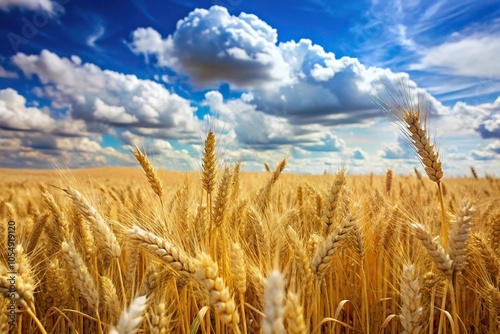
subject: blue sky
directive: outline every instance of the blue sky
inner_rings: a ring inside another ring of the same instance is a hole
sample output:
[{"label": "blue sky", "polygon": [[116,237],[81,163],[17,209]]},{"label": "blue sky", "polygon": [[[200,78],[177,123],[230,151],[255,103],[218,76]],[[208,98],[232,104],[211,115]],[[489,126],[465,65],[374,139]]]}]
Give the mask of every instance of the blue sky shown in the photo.
[{"label": "blue sky", "polygon": [[397,130],[373,102],[373,96],[380,96],[380,82],[389,86],[404,81],[414,95],[425,95],[429,114],[429,129],[438,144],[446,175],[466,175],[472,165],[481,173],[495,174],[500,168],[500,5],[497,1],[387,1],[329,2],[320,0],[276,2],[234,0],[198,1],[154,1],[0,0],[0,156],[0,166],[18,168],[90,167],[135,165],[129,150],[133,142],[144,148],[158,167],[187,170],[200,168],[202,142],[210,128],[217,133],[220,160],[225,164],[242,160],[244,170],[263,170],[263,162],[273,164],[283,157],[289,157],[289,171],[311,173],[336,170],[340,164],[347,165],[351,173],[384,173],[389,167],[397,173],[409,173],[419,162],[397,134]]}]

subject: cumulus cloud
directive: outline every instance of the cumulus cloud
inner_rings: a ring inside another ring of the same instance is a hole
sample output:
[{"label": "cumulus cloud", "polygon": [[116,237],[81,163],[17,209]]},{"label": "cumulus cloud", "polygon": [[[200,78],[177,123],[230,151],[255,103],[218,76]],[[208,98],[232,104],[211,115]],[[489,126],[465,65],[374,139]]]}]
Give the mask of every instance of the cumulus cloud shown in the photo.
[{"label": "cumulus cloud", "polygon": [[286,80],[289,70],[276,45],[277,39],[277,31],[254,15],[242,13],[237,17],[229,14],[226,8],[218,6],[214,6],[209,9],[195,9],[188,16],[177,23],[176,31],[164,40],[158,32],[151,28],[140,28],[133,32],[130,46],[133,53],[156,56],[159,65],[169,67],[180,73],[189,75],[195,83],[209,85],[216,84],[222,81],[230,83],[236,87],[244,87],[249,84],[256,85],[269,84],[270,82]]},{"label": "cumulus cloud", "polygon": [[19,53],[12,57],[12,62],[21,69],[26,76],[36,75],[44,85],[44,94],[55,103],[69,107],[73,119],[82,120],[88,123],[100,123],[104,122],[110,126],[149,129],[161,129],[162,136],[168,136],[170,131],[177,136],[187,138],[196,136],[198,123],[189,101],[170,91],[160,84],[149,80],[142,80],[133,75],[129,75],[102,69],[90,63],[83,63],[78,57],[66,58],[61,57],[44,49],[39,55],[27,55]]},{"label": "cumulus cloud", "polygon": [[19,8],[29,10],[38,11],[42,11],[46,12],[50,14],[55,14],[62,11],[62,7],[56,2],[49,0],[0,0],[0,10],[9,11],[13,8]]},{"label": "cumulus cloud", "polygon": [[285,118],[265,113],[260,110],[253,102],[253,97],[248,94],[242,94],[240,98],[235,98],[224,101],[223,95],[217,91],[210,91],[205,94],[205,100],[201,103],[205,106],[209,107],[212,113],[216,114],[223,123],[222,126],[229,132],[234,133],[234,138],[241,145],[263,150],[274,149],[284,146],[295,145],[309,151],[342,151],[345,147],[345,143],[342,139],[331,133],[331,129],[315,125],[308,125],[292,124]]},{"label": "cumulus cloud", "polygon": [[475,131],[483,138],[487,139],[492,138],[500,139],[500,95],[493,103],[485,103],[478,105],[469,105],[463,102],[457,102],[453,108],[451,116],[452,118],[451,122],[453,123],[456,129],[464,131]]},{"label": "cumulus cloud", "polygon": [[43,111],[37,108],[26,107],[26,99],[11,88],[0,90],[0,127],[4,129],[21,130],[33,130],[49,132],[55,128],[56,124],[55,120],[50,117],[47,110]]},{"label": "cumulus cloud", "polygon": [[[176,31],[164,39],[159,32],[151,28],[140,28],[133,32],[130,47],[133,53],[154,56],[158,65],[168,67],[179,73],[186,75],[196,84],[211,88],[214,84],[227,83],[233,88],[251,92],[256,109],[265,113],[285,119],[291,124],[320,124],[327,126],[364,123],[381,116],[381,112],[372,102],[372,95],[377,94],[381,80],[396,86],[402,80],[408,81],[408,75],[403,73],[396,74],[384,69],[373,67],[366,67],[355,58],[347,57],[337,58],[334,53],[325,51],[322,47],[306,39],[277,43],[277,31],[254,15],[242,13],[238,16],[230,15],[225,8],[214,6],[209,9],[196,9],[177,24]],[[440,110],[444,108],[437,100],[430,98],[430,110]],[[409,84],[415,92],[422,92],[411,81]]]}]

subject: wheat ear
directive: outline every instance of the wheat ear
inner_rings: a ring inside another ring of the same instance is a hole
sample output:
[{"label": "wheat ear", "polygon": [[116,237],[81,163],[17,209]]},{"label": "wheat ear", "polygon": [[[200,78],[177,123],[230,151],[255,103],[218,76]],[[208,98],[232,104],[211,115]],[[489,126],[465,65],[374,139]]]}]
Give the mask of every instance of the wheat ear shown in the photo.
[{"label": "wheat ear", "polygon": [[415,232],[416,237],[421,240],[422,243],[434,261],[437,267],[441,270],[447,275],[451,275],[453,268],[453,262],[450,258],[450,255],[446,252],[441,244],[438,240],[433,239],[431,235],[423,225],[418,223],[414,223],[411,225]]},{"label": "wheat ear", "polygon": [[312,262],[313,271],[318,275],[318,279],[322,277],[329,265],[337,248],[339,247],[341,243],[347,236],[356,223],[356,219],[351,216],[343,219],[340,226],[334,231],[328,235],[323,245],[318,248]]},{"label": "wheat ear", "polygon": [[340,201],[341,194],[344,188],[346,183],[345,170],[342,169],[337,173],[336,178],[333,184],[330,189],[328,197],[323,209],[322,218],[323,221],[326,226],[326,230],[328,234],[330,227],[334,222],[336,210]]},{"label": "wheat ear", "polygon": [[61,245],[62,254],[69,267],[76,286],[89,305],[96,310],[99,304],[99,294],[96,287],[96,283],[90,274],[82,258],[76,249],[73,241],[63,241]]},{"label": "wheat ear", "polygon": [[118,324],[110,330],[109,334],[134,334],[138,333],[141,324],[143,320],[144,313],[146,309],[147,305],[147,300],[146,296],[139,296],[133,300],[128,308],[122,312]]},{"label": "wheat ear", "polygon": [[213,210],[213,214],[214,228],[221,226],[223,224],[227,209],[228,205],[229,193],[229,186],[231,179],[231,174],[230,170],[227,166],[224,170],[220,184],[218,188]]},{"label": "wheat ear", "polygon": [[279,178],[279,177],[286,166],[286,159],[283,159],[278,165],[273,173],[272,177],[270,178],[268,182],[260,191],[258,197],[258,204],[262,212],[267,208],[269,199],[271,192],[273,186]]},{"label": "wheat ear", "polygon": [[[28,309],[34,310],[34,292],[35,286],[31,269],[27,258],[21,245],[17,245],[15,248],[16,260],[16,264],[9,264],[9,269],[0,263],[0,293],[6,298],[12,299],[12,293],[16,301],[25,308]],[[13,292],[10,285],[15,282],[15,288]],[[12,272],[15,272],[15,278],[12,282]]]},{"label": "wheat ear", "polygon": [[95,207],[91,205],[88,201],[78,190],[69,187],[63,190],[68,194],[79,213],[89,222],[93,229],[95,238],[105,246],[110,255],[116,258],[120,256],[121,252],[121,248],[117,240],[115,235],[109,226]]},{"label": "wheat ear", "polygon": [[147,157],[146,154],[145,156],[135,144],[133,153],[136,159],[141,166],[149,182],[151,187],[160,200],[162,200],[163,188],[160,179],[156,170],[153,165]]},{"label": "wheat ear", "polygon": [[49,213],[45,213],[42,217],[39,218],[34,227],[30,235],[29,243],[28,244],[27,249],[27,253],[32,253],[36,246],[46,224],[50,216],[50,214]]},{"label": "wheat ear", "polygon": [[234,331],[239,332],[238,326],[240,320],[234,299],[224,281],[219,275],[218,265],[212,259],[208,254],[202,252],[197,255],[197,269],[195,277],[208,296],[210,305],[215,309],[219,316],[222,323],[232,326]]},{"label": "wheat ear", "polygon": [[423,307],[421,306],[422,298],[419,281],[417,277],[414,264],[403,265],[402,277],[400,289],[402,302],[400,321],[403,328],[404,329],[403,334],[418,334],[422,331],[421,320],[423,312]]},{"label": "wheat ear", "polygon": [[285,287],[284,278],[281,272],[274,270],[268,275],[264,292],[264,312],[265,316],[262,320],[262,334],[285,334],[284,322],[285,310],[284,304],[285,300]]},{"label": "wheat ear", "polygon": [[300,302],[299,296],[294,293],[290,292],[287,294],[286,309],[286,321],[288,329],[288,333],[293,334],[306,334],[307,330],[306,325],[304,319],[304,309]]},{"label": "wheat ear", "polygon": [[154,306],[154,309],[151,318],[151,334],[167,334],[171,332],[169,327],[171,319],[171,315],[167,315],[167,308],[165,303],[160,303]]},{"label": "wheat ear", "polygon": [[461,207],[459,212],[456,216],[456,220],[452,229],[450,237],[450,257],[453,261],[454,265],[454,271],[459,272],[463,270],[465,262],[466,247],[469,234],[471,228],[471,224],[472,216],[475,211],[475,209],[470,202],[464,201]]},{"label": "wheat ear", "polygon": [[140,245],[152,253],[158,256],[167,263],[170,267],[179,272],[189,274],[195,273],[196,269],[190,256],[189,256],[183,251],[174,247],[171,243],[156,235],[150,232],[148,232],[135,225],[126,231],[129,237],[133,240],[138,241]]}]

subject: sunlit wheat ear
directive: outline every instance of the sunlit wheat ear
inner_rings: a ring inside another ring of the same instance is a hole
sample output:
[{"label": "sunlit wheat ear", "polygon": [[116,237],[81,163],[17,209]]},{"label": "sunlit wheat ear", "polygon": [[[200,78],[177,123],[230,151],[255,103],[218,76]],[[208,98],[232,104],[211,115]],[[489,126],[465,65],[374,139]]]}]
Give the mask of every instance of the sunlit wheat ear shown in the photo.
[{"label": "sunlit wheat ear", "polygon": [[121,253],[121,248],[117,240],[115,235],[109,226],[95,207],[91,205],[88,201],[78,190],[69,187],[63,190],[68,194],[77,210],[90,224],[94,232],[94,236],[101,244],[105,246],[110,255],[114,257],[119,257]]},{"label": "sunlit wheat ear", "polygon": [[344,188],[346,183],[345,170],[342,169],[337,173],[336,178],[331,188],[326,201],[323,208],[322,219],[326,227],[327,233],[329,230],[331,225],[335,220],[335,213],[340,201],[341,194]]},{"label": "sunlit wheat ear", "polygon": [[438,153],[427,132],[427,114],[422,109],[421,100],[420,96],[416,107],[414,104],[409,88],[404,88],[404,83],[400,83],[399,91],[391,92],[386,86],[385,97],[381,97],[375,98],[375,103],[383,110],[398,121],[398,127],[400,128],[403,139],[407,141],[415,152],[423,165],[428,177],[438,184],[443,176],[443,172]]},{"label": "sunlit wheat ear", "polygon": [[202,252],[197,255],[196,261],[197,269],[195,276],[201,287],[204,289],[208,296],[210,305],[218,312],[221,322],[232,327],[234,331],[239,332],[238,325],[240,320],[234,299],[224,281],[219,275],[218,266],[208,254]]},{"label": "sunlit wheat ear", "polygon": [[285,285],[284,278],[281,272],[274,270],[267,277],[264,293],[264,311],[265,317],[262,318],[262,334],[284,334],[285,332],[284,324],[285,308]]},{"label": "sunlit wheat ear", "polygon": [[101,308],[108,312],[111,319],[115,321],[120,312],[120,300],[118,297],[115,286],[111,279],[105,276],[99,276],[100,288],[100,303],[103,307]]},{"label": "sunlit wheat ear", "polygon": [[146,309],[147,305],[147,300],[146,296],[139,296],[133,300],[128,308],[122,312],[118,324],[110,330],[109,334],[134,334],[138,333],[141,324],[143,320],[144,313]]},{"label": "sunlit wheat ear", "polygon": [[306,325],[304,319],[304,311],[303,307],[300,303],[300,299],[298,295],[294,293],[290,292],[287,294],[286,309],[286,320],[288,332],[290,334],[306,334],[307,330]]},{"label": "sunlit wheat ear", "polygon": [[181,273],[192,274],[196,272],[196,267],[194,266],[192,258],[183,251],[175,247],[169,242],[160,237],[150,232],[148,232],[135,225],[132,228],[127,230],[126,232],[131,239],[139,243],[139,244],[150,252],[156,255],[166,262],[173,269]]},{"label": "sunlit wheat ear", "polygon": [[156,170],[153,165],[147,157],[146,154],[145,156],[135,144],[133,153],[136,159],[141,166],[149,182],[151,187],[157,196],[162,199],[163,192],[163,188],[160,180]]},{"label": "sunlit wheat ear", "polygon": [[227,209],[228,205],[229,195],[229,184],[231,179],[231,175],[230,168],[226,167],[223,174],[217,193],[213,209],[213,217],[214,227],[216,228],[223,224]]},{"label": "sunlit wheat ear", "polygon": [[57,204],[53,196],[49,192],[45,191],[42,195],[45,202],[49,207],[51,211],[54,218],[54,221],[58,229],[57,235],[60,243],[64,238],[69,239],[70,232],[69,230],[69,226],[67,222],[63,213]]},{"label": "sunlit wheat ear", "polygon": [[304,245],[296,231],[290,226],[289,226],[287,230],[287,234],[290,241],[293,247],[294,257],[296,261],[299,274],[304,283],[305,281],[304,287],[308,293],[313,281],[313,277],[310,265],[310,259],[307,253],[307,249]]},{"label": "sunlit wheat ear", "polygon": [[343,219],[339,227],[334,231],[327,236],[325,242],[321,245],[318,248],[313,259],[312,264],[313,271],[317,274],[318,278],[322,278],[326,270],[330,264],[333,258],[335,252],[342,242],[344,240],[345,240],[348,234],[353,228],[356,223],[356,218],[350,216]]},{"label": "sunlit wheat ear", "polygon": [[214,190],[216,179],[216,160],[215,153],[216,143],[215,136],[214,132],[210,131],[207,136],[205,143],[203,155],[203,162],[202,169],[203,167],[202,182],[203,188],[209,195]]},{"label": "sunlit wheat ear", "polygon": [[69,266],[71,275],[76,286],[91,308],[97,309],[99,302],[99,294],[96,287],[96,283],[90,274],[82,258],[75,248],[73,241],[63,241],[61,247],[63,257]]},{"label": "sunlit wheat ear", "polygon": [[464,201],[461,207],[459,212],[456,216],[455,220],[456,220],[451,231],[450,239],[450,256],[453,261],[454,265],[454,270],[458,272],[463,270],[465,262],[466,248],[470,230],[472,217],[475,211],[475,209],[471,203],[467,201]]},{"label": "sunlit wheat ear", "polygon": [[418,223],[414,223],[411,225],[415,233],[416,237],[421,240],[422,243],[427,250],[429,254],[434,261],[437,267],[441,270],[447,275],[451,275],[453,268],[453,262],[450,258],[450,255],[446,252],[441,244],[438,240],[433,239],[431,235],[423,225]]},{"label": "sunlit wheat ear", "polygon": [[233,281],[235,282],[235,286],[237,290],[240,294],[244,294],[246,291],[247,283],[246,270],[245,259],[245,255],[239,243],[234,243],[232,247],[231,256],[231,272],[233,276]]},{"label": "sunlit wheat ear", "polygon": [[420,286],[415,269],[415,266],[412,264],[403,266],[401,285],[400,289],[402,302],[401,309],[401,314],[400,321],[403,328],[404,329],[403,334],[419,334],[422,328],[421,323],[421,318],[423,313],[422,300],[422,295],[420,290]]},{"label": "sunlit wheat ear", "polygon": [[[34,310],[34,301],[35,303],[34,294],[35,286],[33,274],[27,257],[21,245],[17,245],[15,249],[16,255],[16,263],[11,266],[13,267],[5,267],[3,263],[0,263],[0,292],[5,298],[16,301],[17,303],[25,308],[29,308]],[[15,272],[15,281],[11,280],[13,276],[12,272]],[[11,289],[11,284],[15,284],[15,288]]]}]

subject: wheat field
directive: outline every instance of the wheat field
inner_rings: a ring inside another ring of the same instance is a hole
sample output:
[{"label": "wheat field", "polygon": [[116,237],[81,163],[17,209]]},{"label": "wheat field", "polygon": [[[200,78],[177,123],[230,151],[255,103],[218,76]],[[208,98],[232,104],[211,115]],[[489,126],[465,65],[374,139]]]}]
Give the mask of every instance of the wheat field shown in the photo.
[{"label": "wheat field", "polygon": [[18,307],[16,325],[20,333],[42,332],[51,333],[311,333],[434,333],[439,332],[498,333],[500,305],[500,239],[499,180],[494,178],[456,178],[443,181],[443,196],[450,244],[446,250],[443,245],[438,191],[433,182],[420,175],[352,176],[342,168],[334,175],[309,176],[280,173],[286,170],[285,161],[277,162],[274,172],[242,173],[239,165],[206,167],[206,173],[180,173],[154,169],[145,155],[148,177],[138,168],[114,168],[58,172],[2,170],[1,193],[2,315],[2,333],[8,332],[7,258],[7,221],[14,221],[16,229],[16,299]]}]

